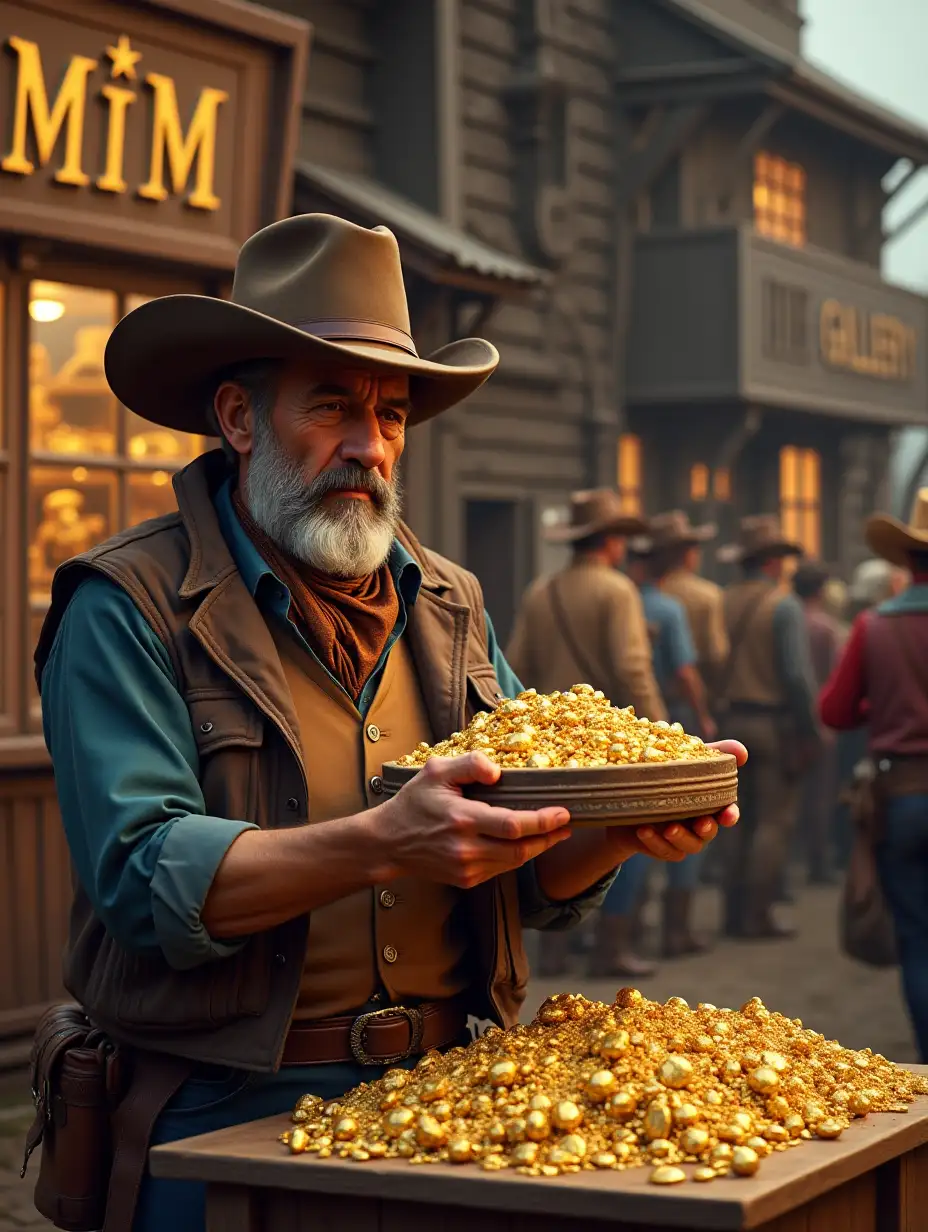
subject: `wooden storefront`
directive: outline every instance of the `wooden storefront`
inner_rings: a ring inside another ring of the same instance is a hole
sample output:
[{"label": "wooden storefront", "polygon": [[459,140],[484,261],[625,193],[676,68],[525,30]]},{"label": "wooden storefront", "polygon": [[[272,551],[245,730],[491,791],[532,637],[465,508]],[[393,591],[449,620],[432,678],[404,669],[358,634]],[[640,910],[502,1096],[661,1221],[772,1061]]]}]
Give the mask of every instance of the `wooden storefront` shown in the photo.
[{"label": "wooden storefront", "polygon": [[70,899],[70,870],[32,673],[32,649],[48,603],[51,575],[59,562],[123,527],[174,507],[170,474],[198,451],[203,442],[148,425],[114,402],[101,366],[106,339],[118,318],[147,297],[183,290],[222,295],[229,285],[238,246],[253,230],[288,212],[298,105],[308,47],[308,26],[289,17],[220,0],[173,0],[139,5],[103,0],[78,0],[66,6],[30,0],[0,0],[0,467],[0,1067],[23,1056],[24,1041],[42,1007],[61,994],[60,959]]}]

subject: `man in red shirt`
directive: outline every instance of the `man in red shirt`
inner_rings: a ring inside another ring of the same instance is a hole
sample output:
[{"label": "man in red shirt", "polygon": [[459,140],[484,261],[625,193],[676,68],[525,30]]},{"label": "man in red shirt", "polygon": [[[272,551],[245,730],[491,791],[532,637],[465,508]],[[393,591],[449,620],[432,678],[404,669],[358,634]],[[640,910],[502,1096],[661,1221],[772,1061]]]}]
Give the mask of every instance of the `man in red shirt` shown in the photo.
[{"label": "man in red shirt", "polygon": [[903,592],[857,617],[841,659],[820,696],[820,715],[825,724],[840,731],[868,725],[868,749],[876,771],[875,789],[880,827],[876,856],[882,884],[895,924],[904,991],[923,1062],[928,1058],[928,489],[922,489],[917,496],[909,526],[882,513],[870,518],[865,532],[874,553],[896,566],[911,569],[912,582]]}]

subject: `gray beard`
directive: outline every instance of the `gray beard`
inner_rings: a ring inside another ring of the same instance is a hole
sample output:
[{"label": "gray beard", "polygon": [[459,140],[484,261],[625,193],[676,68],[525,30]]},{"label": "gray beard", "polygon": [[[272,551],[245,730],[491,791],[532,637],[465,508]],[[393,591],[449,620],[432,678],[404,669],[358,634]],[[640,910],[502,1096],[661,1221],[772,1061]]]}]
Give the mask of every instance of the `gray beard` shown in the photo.
[{"label": "gray beard", "polygon": [[[286,553],[321,573],[340,578],[361,578],[378,570],[387,560],[399,522],[401,493],[399,482],[387,483],[378,472],[353,463],[320,473],[308,485],[298,465],[287,454],[266,417],[256,417],[253,448],[243,493],[246,505],[258,526]],[[349,498],[329,507],[323,503],[332,492],[348,488],[369,492],[371,501]]]}]

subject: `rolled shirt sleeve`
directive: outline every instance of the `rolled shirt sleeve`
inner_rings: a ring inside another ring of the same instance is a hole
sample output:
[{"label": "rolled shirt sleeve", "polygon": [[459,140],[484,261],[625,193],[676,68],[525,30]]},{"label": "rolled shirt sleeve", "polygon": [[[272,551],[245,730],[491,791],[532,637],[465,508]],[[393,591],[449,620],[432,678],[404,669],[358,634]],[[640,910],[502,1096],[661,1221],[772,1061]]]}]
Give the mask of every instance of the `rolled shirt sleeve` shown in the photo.
[{"label": "rolled shirt sleeve", "polygon": [[[616,875],[616,869],[573,899],[562,901],[552,900],[544,893],[539,885],[533,860],[517,870],[521,921],[525,928],[549,931],[559,931],[571,928],[601,904]],[[499,646],[490,615],[485,613],[488,655],[504,696],[513,698],[525,688],[511,667]]]},{"label": "rolled shirt sleeve", "polygon": [[139,953],[160,951],[170,965],[181,970],[233,954],[245,942],[213,940],[202,923],[202,909],[217,870],[231,843],[253,823],[207,815],[198,779],[199,761],[189,713],[178,689],[169,654],[129,597],[106,578],[94,577],[82,582],[67,608],[42,675],[42,706],[45,740],[53,759],[63,824],[77,875],[105,929],[126,949]]}]

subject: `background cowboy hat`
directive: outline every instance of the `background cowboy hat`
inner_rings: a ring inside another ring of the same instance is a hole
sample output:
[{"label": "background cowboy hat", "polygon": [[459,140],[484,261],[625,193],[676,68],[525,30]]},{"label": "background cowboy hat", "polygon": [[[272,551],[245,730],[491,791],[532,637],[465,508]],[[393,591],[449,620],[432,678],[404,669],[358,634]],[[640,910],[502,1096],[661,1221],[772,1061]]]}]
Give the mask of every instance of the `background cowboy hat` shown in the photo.
[{"label": "background cowboy hat", "polygon": [[895,565],[906,568],[910,565],[909,554],[913,552],[928,553],[928,488],[921,488],[916,495],[908,525],[885,513],[878,513],[870,517],[865,527],[865,537],[870,547],[877,555]]},{"label": "background cowboy hat", "polygon": [[139,306],[118,323],[105,347],[105,374],[114,393],[124,405],[150,421],[174,429],[203,434],[213,431],[207,415],[217,374],[236,363],[257,359],[301,358],[358,367],[377,373],[406,373],[410,376],[411,424],[425,420],[467,397],[487,379],[499,362],[498,352],[488,341],[472,338],[451,342],[427,358],[419,357],[412,339],[398,244],[387,227],[364,228],[328,214],[304,214],[279,221],[252,235],[239,252],[230,300],[187,294],[162,297]]},{"label": "background cowboy hat", "polygon": [[717,526],[713,523],[696,526],[690,522],[688,514],[680,510],[674,510],[654,515],[649,520],[649,531],[647,536],[635,540],[631,546],[638,552],[652,551],[656,553],[668,552],[678,548],[698,546],[715,537],[717,533]]},{"label": "background cowboy hat", "polygon": [[571,495],[569,521],[565,524],[545,529],[544,536],[548,541],[564,543],[576,542],[601,533],[628,535],[647,533],[648,521],[637,515],[629,514],[624,508],[617,492],[608,488],[575,492]]},{"label": "background cowboy hat", "polygon": [[738,539],[735,543],[722,546],[717,553],[717,559],[723,563],[742,563],[747,560],[804,555],[804,548],[784,537],[777,515],[763,514],[743,518],[740,523]]}]

